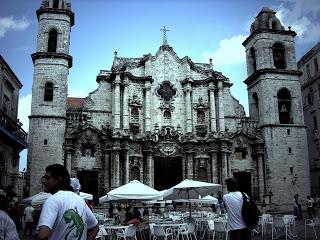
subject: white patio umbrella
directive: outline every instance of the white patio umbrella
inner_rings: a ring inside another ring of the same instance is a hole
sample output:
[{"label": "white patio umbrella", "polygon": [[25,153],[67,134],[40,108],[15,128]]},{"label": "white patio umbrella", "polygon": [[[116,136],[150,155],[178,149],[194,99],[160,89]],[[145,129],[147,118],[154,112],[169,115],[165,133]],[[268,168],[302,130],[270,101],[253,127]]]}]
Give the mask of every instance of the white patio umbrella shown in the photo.
[{"label": "white patio umbrella", "polygon": [[81,197],[86,200],[93,200],[93,195],[88,193],[82,192],[79,193],[80,197]]},{"label": "white patio umbrella", "polygon": [[50,193],[42,192],[38,192],[40,193],[31,196],[22,200],[22,203],[31,203],[32,205],[32,201],[42,201],[43,199],[43,202],[52,195]]},{"label": "white patio umbrella", "polygon": [[190,215],[191,215],[191,208],[190,199],[199,199],[199,195],[207,195],[212,193],[212,192],[221,190],[221,185],[212,183],[197,181],[186,179],[180,183],[174,186],[164,193],[164,199],[169,199],[173,200],[178,199],[188,199]]},{"label": "white patio umbrella", "polygon": [[109,192],[104,196],[99,198],[99,203],[102,203],[112,201],[116,201],[133,200],[137,201],[154,200],[162,200],[164,195],[160,192],[142,183],[141,184],[138,180],[134,180],[124,185],[112,190]]}]

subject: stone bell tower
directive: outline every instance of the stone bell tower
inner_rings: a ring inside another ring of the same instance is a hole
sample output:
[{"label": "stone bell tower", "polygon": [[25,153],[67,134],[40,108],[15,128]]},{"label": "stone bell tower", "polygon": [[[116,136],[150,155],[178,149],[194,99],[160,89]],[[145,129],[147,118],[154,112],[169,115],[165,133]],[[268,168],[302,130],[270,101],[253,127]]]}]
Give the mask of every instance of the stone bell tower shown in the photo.
[{"label": "stone bell tower", "polygon": [[264,195],[266,200],[279,204],[278,207],[283,208],[287,203],[291,203],[294,194],[298,193],[302,196],[306,197],[310,192],[309,165],[308,158],[306,132],[303,115],[301,92],[299,81],[300,72],[297,69],[294,38],[297,34],[289,28],[285,30],[281,23],[277,18],[274,11],[265,7],[260,12],[251,26],[250,35],[243,43],[246,50],[246,54],[248,78],[244,81],[248,88],[249,108],[250,116],[258,121],[258,125],[264,137],[265,143],[264,167],[266,187]]},{"label": "stone bell tower", "polygon": [[31,55],[34,65],[34,72],[32,90],[32,101],[29,130],[29,144],[27,168],[27,179],[30,194],[35,194],[41,190],[41,177],[47,165],[55,163],[64,164],[64,139],[66,124],[66,103],[68,87],[67,86],[67,79],[69,70],[72,66],[72,58],[69,54],[70,38],[71,27],[74,25],[74,14],[71,10],[71,5],[69,1],[63,0],[43,0],[40,8],[36,11],[38,22],[37,48],[35,53]]}]

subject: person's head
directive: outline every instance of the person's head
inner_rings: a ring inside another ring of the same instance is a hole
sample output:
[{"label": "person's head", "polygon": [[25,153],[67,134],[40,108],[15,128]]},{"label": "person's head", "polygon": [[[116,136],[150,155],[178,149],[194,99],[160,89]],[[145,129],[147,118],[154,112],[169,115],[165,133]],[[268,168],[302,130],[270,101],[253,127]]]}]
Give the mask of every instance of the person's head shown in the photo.
[{"label": "person's head", "polygon": [[72,189],[70,185],[70,175],[68,171],[63,165],[57,164],[53,164],[46,167],[46,173],[42,178],[43,183],[45,192],[48,192],[53,194],[60,190],[63,190],[72,191]]},{"label": "person's head", "polygon": [[229,178],[225,180],[225,182],[227,186],[227,190],[230,192],[234,192],[238,190],[238,183],[236,179],[232,177],[233,178]]},{"label": "person's head", "polygon": [[144,208],[143,215],[144,216],[150,215],[149,214],[149,212],[147,208]]},{"label": "person's head", "polygon": [[311,198],[310,194],[308,197],[307,195],[307,199],[311,199]]}]

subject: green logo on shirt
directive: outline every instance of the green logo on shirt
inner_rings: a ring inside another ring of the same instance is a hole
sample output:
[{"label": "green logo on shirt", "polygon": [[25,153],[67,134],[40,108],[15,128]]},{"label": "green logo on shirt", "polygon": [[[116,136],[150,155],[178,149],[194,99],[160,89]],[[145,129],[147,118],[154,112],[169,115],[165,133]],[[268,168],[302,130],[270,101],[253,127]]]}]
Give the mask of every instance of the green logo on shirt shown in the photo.
[{"label": "green logo on shirt", "polygon": [[[75,237],[78,238],[78,240],[80,240],[82,236],[84,228],[84,224],[82,219],[80,215],[78,214],[77,207],[74,211],[74,209],[70,209],[65,212],[63,216],[64,219],[68,227],[67,229],[69,230],[66,236],[65,235],[65,240],[68,240],[68,237],[71,232],[75,231]],[[73,240],[74,238],[74,237],[72,238]]]}]

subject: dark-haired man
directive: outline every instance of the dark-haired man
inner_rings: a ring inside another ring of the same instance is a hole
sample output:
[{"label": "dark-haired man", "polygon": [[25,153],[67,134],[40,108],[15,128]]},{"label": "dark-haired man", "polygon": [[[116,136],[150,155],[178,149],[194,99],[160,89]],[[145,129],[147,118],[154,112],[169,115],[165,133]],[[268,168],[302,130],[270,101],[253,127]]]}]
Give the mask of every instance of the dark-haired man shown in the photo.
[{"label": "dark-haired man", "polygon": [[92,212],[87,206],[84,200],[78,195],[72,192],[70,184],[70,176],[66,168],[59,164],[48,165],[46,172],[42,179],[45,191],[54,194],[46,200],[43,206],[40,217],[38,226],[39,228],[38,239],[80,239],[78,240],[94,239],[98,231],[99,231],[98,222]]},{"label": "dark-haired man", "polygon": [[243,199],[242,193],[238,190],[238,184],[236,179],[234,178],[228,178],[226,181],[227,189],[229,193],[224,195],[223,198],[224,203],[228,218],[227,221],[227,227],[229,231],[230,240],[251,240],[251,231],[247,228],[242,216],[241,209],[242,209]]}]

